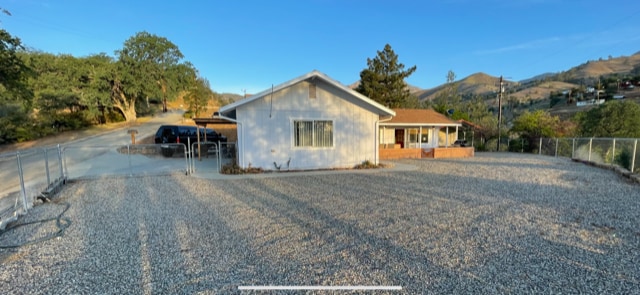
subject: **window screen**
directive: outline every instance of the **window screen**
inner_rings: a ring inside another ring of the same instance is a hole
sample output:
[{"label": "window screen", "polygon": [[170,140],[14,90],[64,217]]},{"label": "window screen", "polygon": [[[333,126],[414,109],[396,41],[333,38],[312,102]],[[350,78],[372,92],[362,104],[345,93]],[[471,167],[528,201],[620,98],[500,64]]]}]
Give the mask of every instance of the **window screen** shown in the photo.
[{"label": "window screen", "polygon": [[294,121],[294,147],[333,147],[333,122],[326,120],[314,120],[312,121]]}]

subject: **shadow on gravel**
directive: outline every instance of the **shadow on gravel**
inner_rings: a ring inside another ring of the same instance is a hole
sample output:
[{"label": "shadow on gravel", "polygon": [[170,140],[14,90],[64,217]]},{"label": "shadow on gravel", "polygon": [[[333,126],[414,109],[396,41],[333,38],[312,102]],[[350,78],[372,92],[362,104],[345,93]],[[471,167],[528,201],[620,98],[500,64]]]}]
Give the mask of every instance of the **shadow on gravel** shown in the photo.
[{"label": "shadow on gravel", "polygon": [[[484,293],[507,292],[556,292],[568,287],[564,283],[595,290],[611,284],[622,284],[621,291],[638,281],[638,273],[624,274],[635,267],[632,261],[621,262],[619,258],[625,258],[630,246],[638,243],[638,237],[625,228],[623,241],[610,239],[587,224],[600,218],[594,216],[575,228],[578,232],[563,229],[574,216],[593,210],[590,206],[576,205],[572,189],[555,185],[535,184],[449,176],[416,172],[338,176],[308,176],[277,179],[233,181],[223,188],[225,192],[246,205],[250,211],[271,221],[275,232],[290,230],[293,237],[262,238],[253,248],[266,260],[276,265],[284,265],[292,280],[264,282],[270,284],[314,285],[318,284],[369,285],[401,285],[408,294],[432,291],[441,293],[476,292]],[[576,274],[598,277],[604,281],[582,282]],[[293,254],[279,256],[276,251],[283,247],[291,247]],[[337,187],[341,193],[333,194],[331,188]],[[292,186],[300,192],[292,195]]]},{"label": "shadow on gravel", "polygon": [[[444,168],[466,165],[467,161],[417,160],[418,171],[309,175],[259,179],[208,180],[179,176],[108,178],[73,182],[62,191],[62,200],[72,204],[67,214],[73,225],[61,239],[25,248],[9,256],[1,255],[0,283],[4,291],[18,293],[101,293],[189,294],[201,292],[237,293],[240,285],[322,285],[326,286],[383,285],[401,286],[406,294],[435,293],[444,294],[547,293],[630,293],[638,287],[640,279],[638,247],[640,240],[637,194],[637,187],[623,184],[609,188],[592,182],[583,170],[525,163],[541,174],[559,175],[552,181],[530,181],[531,175],[518,173],[519,165],[490,163],[486,171],[504,170],[503,175],[484,177],[484,170],[472,175],[451,173]],[[616,179],[603,172],[594,175],[609,180]]]}]

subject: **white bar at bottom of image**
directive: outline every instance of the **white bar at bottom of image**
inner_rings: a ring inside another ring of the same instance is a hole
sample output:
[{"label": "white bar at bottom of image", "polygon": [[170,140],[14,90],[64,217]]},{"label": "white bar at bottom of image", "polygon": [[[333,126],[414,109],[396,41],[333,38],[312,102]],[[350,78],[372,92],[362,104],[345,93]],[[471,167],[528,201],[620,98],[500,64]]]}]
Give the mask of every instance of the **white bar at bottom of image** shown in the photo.
[{"label": "white bar at bottom of image", "polygon": [[372,291],[381,290],[402,290],[402,286],[238,286],[238,290],[250,290],[254,291],[277,290],[345,290],[343,291],[360,290]]}]

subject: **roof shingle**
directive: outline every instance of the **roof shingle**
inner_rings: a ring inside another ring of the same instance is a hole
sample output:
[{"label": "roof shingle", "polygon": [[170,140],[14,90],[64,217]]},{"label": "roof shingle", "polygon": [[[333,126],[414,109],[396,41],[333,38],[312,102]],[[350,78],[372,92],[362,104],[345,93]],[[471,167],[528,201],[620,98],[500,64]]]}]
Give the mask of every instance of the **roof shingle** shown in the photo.
[{"label": "roof shingle", "polygon": [[460,123],[450,119],[444,115],[441,114],[431,109],[393,109],[396,114],[392,119],[380,124],[412,124],[435,125],[461,125]]}]

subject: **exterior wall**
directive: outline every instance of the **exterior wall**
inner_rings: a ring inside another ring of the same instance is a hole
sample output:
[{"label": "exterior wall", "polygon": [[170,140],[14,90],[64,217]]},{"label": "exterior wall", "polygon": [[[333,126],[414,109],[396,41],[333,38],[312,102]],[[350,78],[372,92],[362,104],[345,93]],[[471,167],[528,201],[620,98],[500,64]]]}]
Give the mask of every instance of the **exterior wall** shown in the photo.
[{"label": "exterior wall", "polygon": [[459,158],[474,157],[474,147],[453,147],[451,148],[437,148],[433,149],[433,158]]},{"label": "exterior wall", "polygon": [[[377,159],[377,137],[376,122],[380,117],[370,110],[370,106],[352,97],[348,94],[320,80],[315,80],[317,98],[309,98],[309,82],[304,81],[247,104],[238,107],[236,116],[241,130],[240,141],[241,167],[258,167],[268,170],[276,170],[274,162],[283,169],[301,169],[350,168],[367,160],[373,162]],[[294,147],[293,134],[293,120],[333,120],[333,147],[328,148]]]},{"label": "exterior wall", "polygon": [[[438,133],[437,131],[438,137],[438,145],[442,147],[447,146],[447,127],[441,127],[443,128],[439,128]],[[457,136],[455,127],[449,127],[449,137],[448,146],[452,146],[456,140],[458,135]]]},{"label": "exterior wall", "polygon": [[381,127],[380,130],[380,143],[383,144],[394,144],[395,142],[395,129],[393,128],[385,127]]},{"label": "exterior wall", "polygon": [[422,149],[418,148],[411,148],[399,149],[401,148],[394,149],[389,148],[385,149],[380,149],[380,159],[383,160],[395,159],[418,158],[422,158]]},{"label": "exterior wall", "polygon": [[[420,129],[419,127],[411,126],[412,127],[406,126],[395,127],[393,126],[381,126],[380,129],[380,139],[379,143],[385,145],[391,144],[395,143],[395,129],[405,129],[405,142],[409,140],[408,129]],[[420,143],[420,148],[429,148],[438,147],[438,138],[434,137],[437,133],[438,128],[432,127],[422,127],[422,134],[428,135],[428,142],[424,142]]]}]

